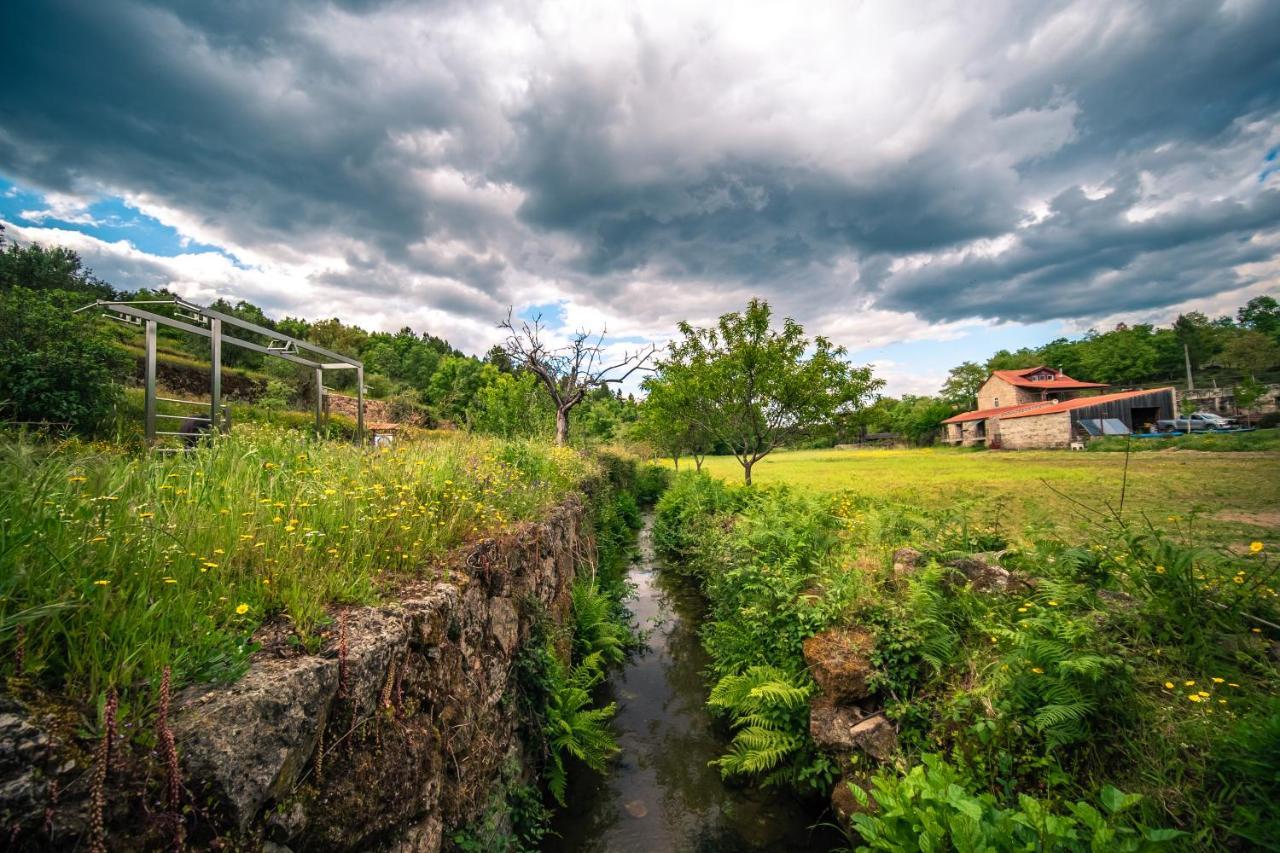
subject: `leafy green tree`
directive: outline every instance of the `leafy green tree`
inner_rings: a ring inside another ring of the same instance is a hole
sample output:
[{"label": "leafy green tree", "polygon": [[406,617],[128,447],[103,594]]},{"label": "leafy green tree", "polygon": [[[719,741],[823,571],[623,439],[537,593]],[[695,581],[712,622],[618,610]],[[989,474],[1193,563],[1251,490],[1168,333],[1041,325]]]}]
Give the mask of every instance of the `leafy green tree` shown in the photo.
[{"label": "leafy green tree", "polygon": [[900,434],[915,444],[928,444],[940,430],[942,421],[954,414],[955,410],[947,401],[932,397],[905,395],[891,410],[890,420],[892,431]]},{"label": "leafy green tree", "polygon": [[1239,383],[1234,390],[1233,396],[1237,408],[1246,412],[1251,412],[1266,392],[1266,386],[1250,376]]},{"label": "leafy green tree", "polygon": [[83,302],[84,293],[53,290],[37,291],[19,287],[0,288],[0,409],[6,419],[17,421],[67,423],[80,433],[89,433],[101,424],[121,395],[117,381],[130,361],[124,351],[114,344],[105,327],[91,314],[72,314]]},{"label": "leafy green tree", "polygon": [[702,460],[714,445],[714,438],[692,414],[689,383],[680,381],[678,371],[666,375],[649,377],[643,382],[647,395],[639,411],[638,436],[663,454],[671,457],[677,471],[681,456],[692,455],[697,470],[701,470]]},{"label": "leafy green tree", "polygon": [[375,333],[371,335],[361,356],[367,371],[381,374],[420,391],[428,391],[433,376],[441,363],[444,356],[430,341],[427,335],[420,336],[409,327],[405,327],[393,335],[385,333]]},{"label": "leafy green tree", "polygon": [[1042,363],[1041,357],[1038,351],[1028,348],[1022,348],[1013,352],[1003,349],[996,352],[988,361],[986,366],[988,371],[1020,369],[1034,367]]},{"label": "leafy green tree", "polygon": [[499,373],[495,367],[482,363],[475,359],[462,356],[450,356],[443,359],[431,379],[427,395],[430,404],[440,418],[455,423],[461,423],[465,421],[467,409],[481,388],[498,381]]},{"label": "leafy green tree", "polygon": [[82,301],[87,302],[93,299],[113,299],[117,294],[112,287],[92,274],[91,270],[84,267],[78,253],[68,248],[55,246],[47,248],[37,243],[20,246],[5,239],[2,226],[0,226],[0,290],[20,287],[38,291],[59,290],[82,294]]},{"label": "leafy green tree", "polygon": [[1262,332],[1250,330],[1239,331],[1228,341],[1218,359],[1226,366],[1236,368],[1255,378],[1257,373],[1280,364],[1280,344]]},{"label": "leafy green tree", "polygon": [[698,329],[685,322],[679,326],[684,339],[670,344],[668,356],[659,364],[659,373],[687,385],[691,418],[719,442],[729,447],[743,468],[745,482],[751,484],[752,466],[779,446],[806,437],[819,428],[853,415],[884,382],[873,377],[871,367],[855,367],[843,359],[846,351],[820,336],[809,341],[800,325],[787,317],[778,331],[771,327],[772,311],[766,302],[753,298],[744,312],[724,314],[714,328]]},{"label": "leafy green tree", "polygon": [[578,423],[577,432],[580,437],[592,442],[609,442],[619,439],[639,417],[635,401],[613,393],[608,388],[602,387],[589,392],[584,398],[577,415]]},{"label": "leafy green tree", "polygon": [[1184,345],[1191,360],[1193,370],[1198,369],[1220,352],[1223,346],[1223,328],[1214,325],[1202,312],[1189,312],[1178,316],[1173,325],[1172,330],[1176,346],[1174,353],[1175,363],[1169,375],[1179,374],[1184,364]]},{"label": "leafy green tree", "polygon": [[1152,340],[1152,327],[1148,325],[1138,325],[1131,328],[1122,326],[1111,332],[1103,334],[1090,333],[1081,344],[1080,361],[1083,374],[1080,378],[1111,384],[1137,382],[1150,377],[1158,361],[1158,352]]},{"label": "leafy green tree", "polygon": [[1280,303],[1274,297],[1265,295],[1253,298],[1238,310],[1237,317],[1239,324],[1257,332],[1263,333],[1275,339],[1280,339]]},{"label": "leafy green tree", "polygon": [[941,389],[942,398],[953,406],[967,410],[976,408],[978,391],[989,375],[984,367],[974,362],[966,361],[950,370],[948,377]]},{"label": "leafy green tree", "polygon": [[473,430],[506,438],[550,436],[554,428],[554,414],[545,396],[537,386],[537,378],[528,373],[511,374],[499,372],[494,381],[478,389],[467,409],[467,423]]},{"label": "leafy green tree", "polygon": [[1082,375],[1082,366],[1080,361],[1079,344],[1064,338],[1058,338],[1039,348],[1036,352],[1037,356],[1036,363],[1046,365],[1060,370],[1070,376]]}]

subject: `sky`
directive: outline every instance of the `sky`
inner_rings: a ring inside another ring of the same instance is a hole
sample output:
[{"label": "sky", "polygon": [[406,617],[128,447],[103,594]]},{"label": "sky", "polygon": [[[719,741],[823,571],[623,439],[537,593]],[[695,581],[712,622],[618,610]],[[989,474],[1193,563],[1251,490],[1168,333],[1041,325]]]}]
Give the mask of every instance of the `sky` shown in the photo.
[{"label": "sky", "polygon": [[497,342],[509,306],[524,317],[540,311],[556,333],[605,328],[615,349],[669,340],[682,319],[702,326],[756,298],[849,349],[851,361],[874,364],[892,393],[933,393],[956,363],[1121,322],[1167,322],[1185,310],[1227,315],[1255,295],[1280,291],[1280,4],[1271,0],[1050,2],[633,3],[176,0],[172,2],[14,0],[0,29],[0,219],[10,240],[68,245],[117,288],[166,286],[195,301],[249,299],[275,316],[336,317],[373,329],[429,331],[474,354]]}]

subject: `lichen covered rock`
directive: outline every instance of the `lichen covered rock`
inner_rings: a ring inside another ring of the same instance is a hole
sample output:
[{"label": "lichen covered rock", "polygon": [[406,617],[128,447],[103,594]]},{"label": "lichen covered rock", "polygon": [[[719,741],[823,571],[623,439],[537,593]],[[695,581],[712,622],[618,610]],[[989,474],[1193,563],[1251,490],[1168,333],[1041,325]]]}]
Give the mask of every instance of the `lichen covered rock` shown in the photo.
[{"label": "lichen covered rock", "polygon": [[852,702],[866,698],[871,692],[869,681],[874,671],[871,661],[871,655],[874,649],[874,639],[870,633],[856,628],[834,628],[807,638],[803,644],[803,654],[812,676],[822,692],[834,703]]}]

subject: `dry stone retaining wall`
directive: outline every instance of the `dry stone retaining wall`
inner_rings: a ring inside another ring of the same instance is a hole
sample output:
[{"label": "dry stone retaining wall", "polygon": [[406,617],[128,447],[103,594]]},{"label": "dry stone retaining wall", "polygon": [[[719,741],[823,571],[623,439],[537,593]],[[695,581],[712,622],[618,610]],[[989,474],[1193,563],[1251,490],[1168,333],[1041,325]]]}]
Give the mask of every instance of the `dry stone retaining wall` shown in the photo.
[{"label": "dry stone retaining wall", "polygon": [[[450,831],[481,818],[505,779],[529,776],[515,691],[514,662],[538,618],[563,623],[569,616],[572,583],[580,560],[594,559],[595,545],[583,503],[575,497],[514,536],[481,542],[460,557],[454,581],[420,583],[386,606],[346,610],[339,633],[320,654],[256,659],[245,676],[228,687],[189,691],[176,697],[172,720],[188,812],[184,820],[185,845],[193,849],[437,851]],[[18,707],[0,709],[0,814],[8,814],[7,840],[11,848],[39,850],[87,847],[93,757],[62,749]],[[107,847],[113,851],[168,847],[176,822],[154,801],[155,779],[112,769],[106,788]]]}]

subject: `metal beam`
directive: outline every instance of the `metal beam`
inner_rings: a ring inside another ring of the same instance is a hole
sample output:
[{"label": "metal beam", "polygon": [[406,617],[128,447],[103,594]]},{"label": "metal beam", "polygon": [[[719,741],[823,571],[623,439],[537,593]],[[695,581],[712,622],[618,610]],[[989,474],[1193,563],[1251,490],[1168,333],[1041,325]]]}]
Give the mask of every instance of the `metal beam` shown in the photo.
[{"label": "metal beam", "polygon": [[[145,369],[145,429],[148,442],[153,443],[158,432],[156,427],[156,346],[158,325],[208,338],[211,346],[211,396],[207,421],[214,430],[230,429],[230,419],[224,418],[221,402],[221,356],[223,343],[282,359],[314,370],[316,377],[316,405],[317,429],[321,430],[323,421],[323,369],[354,369],[357,374],[357,408],[356,441],[362,444],[365,432],[364,413],[364,369],[361,361],[230,315],[174,298],[170,300],[119,301],[99,300],[76,310],[75,314],[93,307],[115,313],[116,318],[144,324],[146,332]],[[270,347],[223,334],[223,323],[268,337],[273,342],[283,339],[289,345],[338,360],[323,363]],[[209,329],[136,307],[142,304],[170,305],[193,313],[209,321]]]},{"label": "metal beam", "polygon": [[[160,325],[210,338],[211,334],[210,330],[160,315],[122,303],[102,302],[101,305],[109,310],[146,320],[153,321]],[[222,335],[222,342],[287,360],[311,368],[321,366],[317,362],[297,356],[271,351],[267,347],[226,335]]]},{"label": "metal beam", "polygon": [[222,343],[221,320],[215,318],[210,321],[211,359],[211,390],[210,413],[210,426],[211,432],[217,432],[221,430],[221,363]]},{"label": "metal beam", "polygon": [[364,374],[363,365],[357,367],[357,375],[356,379],[357,391],[356,441],[357,443],[362,445],[364,441],[365,426],[364,415]]},{"label": "metal beam", "polygon": [[156,360],[157,338],[157,322],[147,319],[145,329],[145,357],[144,380],[145,393],[144,414],[144,430],[145,438],[148,444],[154,443],[156,436]]},{"label": "metal beam", "polygon": [[317,367],[314,372],[315,390],[315,409],[316,429],[317,435],[322,434],[323,427],[324,401],[323,368]]},{"label": "metal beam", "polygon": [[243,329],[267,336],[278,340],[293,341],[296,346],[323,355],[330,357],[351,366],[362,366],[361,362],[344,355],[310,343],[304,340],[293,338],[276,330],[272,330],[245,320],[210,309],[183,303],[187,307],[213,319],[217,319]]}]

